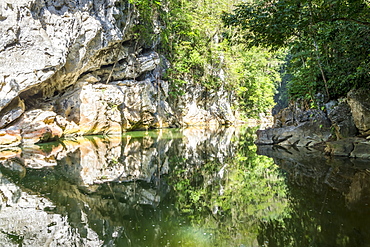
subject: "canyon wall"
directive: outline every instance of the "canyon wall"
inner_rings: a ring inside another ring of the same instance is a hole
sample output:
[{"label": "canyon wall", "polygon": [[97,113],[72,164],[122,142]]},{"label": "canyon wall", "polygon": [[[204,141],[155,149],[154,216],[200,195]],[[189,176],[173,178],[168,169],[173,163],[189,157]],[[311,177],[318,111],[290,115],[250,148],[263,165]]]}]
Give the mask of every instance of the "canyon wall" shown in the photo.
[{"label": "canyon wall", "polygon": [[[126,0],[74,0],[68,1],[4,0],[0,4],[0,145],[13,145],[39,143],[69,136],[99,134],[119,134],[127,130],[174,127],[190,125],[229,124],[235,122],[235,114],[232,110],[228,93],[221,88],[218,92],[208,91],[194,82],[188,84],[184,94],[171,101],[171,92],[169,82],[161,79],[166,70],[171,66],[164,55],[155,51],[160,42],[159,38],[149,44],[138,41],[139,12]],[[164,28],[158,19],[153,18],[157,34]]]}]

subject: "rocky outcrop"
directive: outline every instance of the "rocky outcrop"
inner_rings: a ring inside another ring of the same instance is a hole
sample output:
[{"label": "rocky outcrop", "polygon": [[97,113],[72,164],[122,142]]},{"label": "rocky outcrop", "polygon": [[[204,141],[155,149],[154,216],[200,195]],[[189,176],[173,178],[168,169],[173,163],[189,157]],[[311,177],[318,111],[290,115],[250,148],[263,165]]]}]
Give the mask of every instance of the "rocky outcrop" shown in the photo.
[{"label": "rocky outcrop", "polygon": [[320,110],[314,109],[305,110],[303,104],[295,103],[284,109],[274,118],[274,126],[265,130],[257,130],[257,139],[255,143],[259,145],[277,145],[275,144],[286,146],[313,146],[329,139],[331,135],[330,126],[330,121],[324,112]]},{"label": "rocky outcrop", "polygon": [[356,127],[353,116],[351,112],[351,108],[348,103],[346,99],[342,99],[340,102],[336,101],[332,101],[326,104],[327,115],[331,122],[332,128],[334,132],[336,139],[341,139],[356,136],[358,130]]},{"label": "rocky outcrop", "polygon": [[368,154],[368,148],[370,144],[369,138],[370,134],[370,109],[369,100],[370,90],[366,89],[351,90],[345,98],[331,101],[322,106],[323,111],[316,109],[309,109],[305,110],[300,101],[294,102],[274,116],[274,127],[264,130],[258,130],[256,144],[263,145],[298,146],[314,146],[325,151],[326,154],[356,158],[370,158]]},{"label": "rocky outcrop", "polygon": [[[165,57],[155,51],[158,41],[148,44],[139,40],[133,30],[139,22],[138,12],[130,1],[114,0],[46,1],[26,0],[22,1],[6,0],[0,3],[0,19],[2,24],[0,28],[0,145],[12,145],[38,143],[72,135],[119,134],[127,130],[170,127],[184,125],[229,124],[235,121],[234,113],[231,109],[231,97],[223,90],[212,92],[190,81],[185,91],[185,95],[170,101],[169,83],[160,79],[170,65]],[[158,27],[161,19],[153,19]],[[48,115],[47,119],[40,120],[43,115]],[[34,117],[35,113],[41,117]],[[25,128],[26,125],[35,126]]]},{"label": "rocky outcrop", "polygon": [[351,108],[351,112],[356,126],[362,136],[369,136],[370,134],[370,90],[368,89],[363,89],[365,88],[358,90],[353,90],[349,92],[347,97],[348,99],[348,104],[349,104]]}]

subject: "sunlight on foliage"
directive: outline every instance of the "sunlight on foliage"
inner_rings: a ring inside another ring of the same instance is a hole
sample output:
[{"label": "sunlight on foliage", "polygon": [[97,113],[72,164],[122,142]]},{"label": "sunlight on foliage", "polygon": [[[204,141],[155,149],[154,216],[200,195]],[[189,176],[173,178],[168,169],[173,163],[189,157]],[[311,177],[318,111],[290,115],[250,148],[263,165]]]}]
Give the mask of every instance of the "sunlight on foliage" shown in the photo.
[{"label": "sunlight on foliage", "polygon": [[[232,11],[241,0],[226,1],[222,0],[204,0],[200,1],[168,0],[156,2],[148,0],[130,0],[137,8],[141,17],[137,30],[140,41],[148,47],[152,47],[156,40],[160,40],[156,49],[166,57],[171,64],[167,71],[164,79],[170,81],[170,95],[175,99],[185,93],[188,85],[197,84],[202,86],[207,90],[213,91],[226,90],[232,98],[236,100],[235,108],[243,113],[244,117],[257,117],[260,112],[269,113],[274,104],[273,99],[277,84],[280,80],[279,72],[281,58],[279,53],[270,52],[266,49],[253,47],[249,48],[241,42],[244,32],[238,27],[225,27],[221,17],[223,13]],[[160,33],[155,33],[155,17],[160,19]]]}]

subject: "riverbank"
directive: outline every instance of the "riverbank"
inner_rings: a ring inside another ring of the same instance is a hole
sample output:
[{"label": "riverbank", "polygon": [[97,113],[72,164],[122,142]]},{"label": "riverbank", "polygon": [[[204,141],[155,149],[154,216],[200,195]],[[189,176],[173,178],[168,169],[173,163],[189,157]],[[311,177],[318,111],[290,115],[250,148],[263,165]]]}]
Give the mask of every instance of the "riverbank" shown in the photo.
[{"label": "riverbank", "polygon": [[315,148],[329,155],[356,158],[370,158],[369,150],[370,144],[370,90],[367,89],[351,90],[347,97],[319,104],[316,109],[308,108],[304,101],[299,101],[294,102],[274,116],[274,123],[272,127],[257,131],[257,139],[255,143],[258,145],[276,145],[284,147],[306,147]]}]

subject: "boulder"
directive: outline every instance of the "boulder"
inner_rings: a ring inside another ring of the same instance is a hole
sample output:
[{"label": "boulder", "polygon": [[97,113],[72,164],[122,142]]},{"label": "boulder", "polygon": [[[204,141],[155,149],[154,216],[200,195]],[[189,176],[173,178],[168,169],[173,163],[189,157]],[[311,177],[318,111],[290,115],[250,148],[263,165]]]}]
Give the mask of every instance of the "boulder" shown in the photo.
[{"label": "boulder", "polygon": [[22,139],[22,143],[27,145],[37,143],[48,141],[55,140],[63,136],[63,131],[61,127],[57,124],[55,120],[56,116],[56,113],[49,111],[44,111],[40,109],[35,109],[37,110],[32,110],[24,113],[24,114],[17,123],[13,127],[15,130],[20,131]]},{"label": "boulder", "polygon": [[291,102],[286,108],[282,109],[275,115],[274,116],[274,121],[273,128],[278,128],[288,126],[295,126],[297,125],[301,122],[308,121],[307,117],[308,117],[304,109],[305,109],[303,104],[299,101],[294,101],[296,102]]},{"label": "boulder", "polygon": [[5,108],[2,112],[4,113],[2,114],[0,114],[0,129],[5,127],[16,120],[17,119],[24,113],[25,109],[25,105],[23,101],[18,97],[14,99],[12,103]]},{"label": "boulder", "polygon": [[57,100],[54,107],[54,111],[59,115],[63,117],[70,122],[74,122],[78,127],[79,134],[119,134],[122,132],[120,123],[121,119],[120,113],[118,107],[123,101],[123,93],[116,86],[103,84],[99,83],[100,84],[87,84],[70,92],[67,92]]},{"label": "boulder", "polygon": [[352,90],[348,93],[347,97],[348,99],[348,103],[351,109],[351,112],[356,126],[362,136],[369,136],[370,134],[370,90],[368,89],[363,88],[356,90]]},{"label": "boulder", "polygon": [[336,137],[337,139],[341,139],[356,136],[356,135],[358,131],[355,124],[354,119],[351,113],[351,109],[346,100],[343,100],[339,102],[341,103],[333,104],[327,104],[327,110],[328,116],[332,124],[332,127],[335,132]]},{"label": "boulder", "polygon": [[349,157],[354,148],[354,142],[359,139],[357,138],[349,138],[345,139],[341,139],[339,140],[326,143],[325,148],[325,153],[328,154],[335,156],[338,156]]},{"label": "boulder", "polygon": [[363,139],[356,142],[354,142],[354,147],[349,157],[355,158],[366,159],[370,159],[370,152],[369,154],[370,146],[370,141],[366,140]]},{"label": "boulder", "polygon": [[[255,142],[258,145],[271,145],[294,146],[313,146],[319,143],[329,140],[331,136],[330,125],[330,121],[322,110],[310,109],[305,111],[296,107],[285,109],[284,109],[282,113],[277,117],[278,121],[275,121],[274,127],[263,130],[257,130],[257,138]],[[281,127],[276,127],[277,126],[283,126]]]}]

